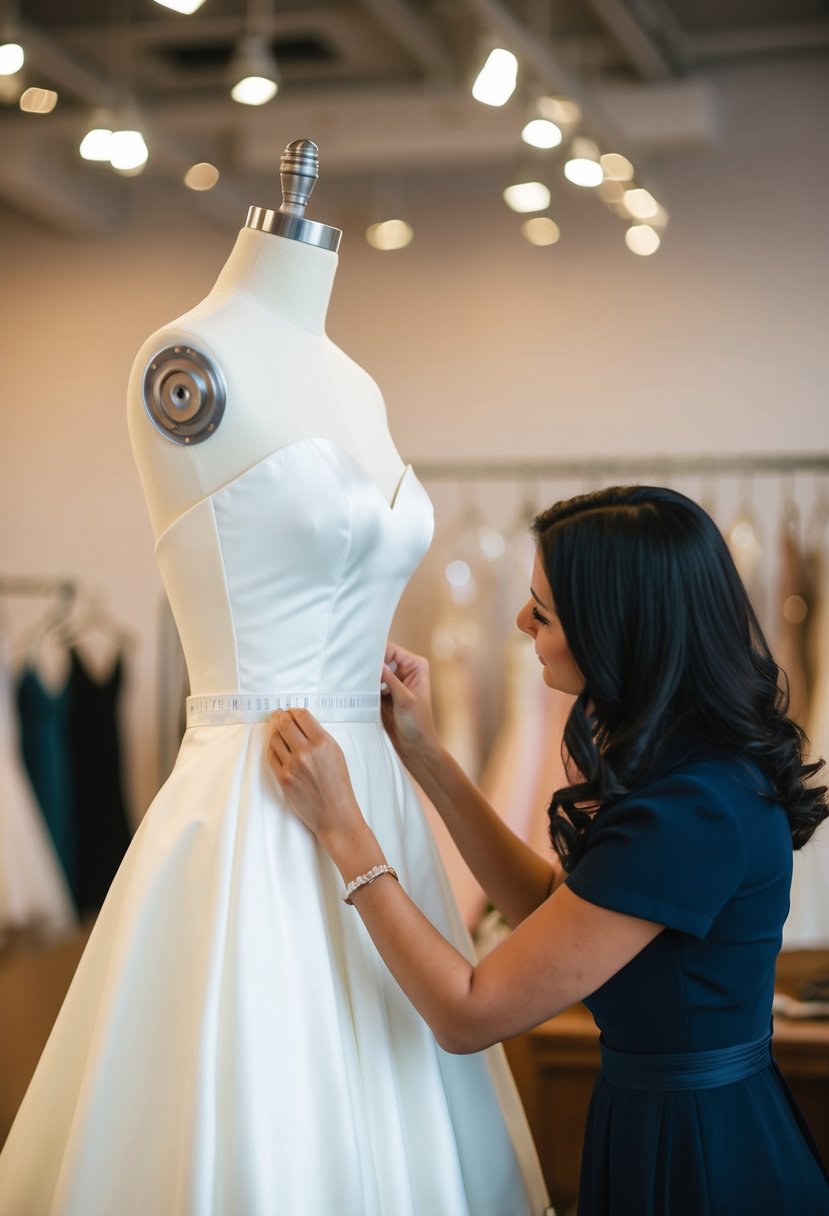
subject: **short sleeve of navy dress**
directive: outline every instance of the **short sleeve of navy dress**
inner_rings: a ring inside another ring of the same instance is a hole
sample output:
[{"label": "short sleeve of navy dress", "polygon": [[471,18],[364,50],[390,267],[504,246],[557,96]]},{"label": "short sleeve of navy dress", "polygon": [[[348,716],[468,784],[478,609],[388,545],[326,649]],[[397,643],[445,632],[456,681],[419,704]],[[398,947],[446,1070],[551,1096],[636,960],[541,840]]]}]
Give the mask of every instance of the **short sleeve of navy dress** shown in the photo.
[{"label": "short sleeve of navy dress", "polygon": [[[644,785],[597,813],[583,854],[565,882],[576,895],[597,905],[664,925],[664,931],[585,1002],[600,1029],[603,1045],[617,1053],[645,1056],[708,1052],[753,1043],[769,1033],[776,958],[788,909],[792,862],[791,836],[786,814],[759,768],[744,758],[687,747],[674,747]],[[829,1186],[812,1139],[775,1064],[745,1079],[712,1088],[650,1091],[611,1083],[599,1073],[586,1130],[579,1207],[583,1216],[727,1216],[829,1214]]]}]

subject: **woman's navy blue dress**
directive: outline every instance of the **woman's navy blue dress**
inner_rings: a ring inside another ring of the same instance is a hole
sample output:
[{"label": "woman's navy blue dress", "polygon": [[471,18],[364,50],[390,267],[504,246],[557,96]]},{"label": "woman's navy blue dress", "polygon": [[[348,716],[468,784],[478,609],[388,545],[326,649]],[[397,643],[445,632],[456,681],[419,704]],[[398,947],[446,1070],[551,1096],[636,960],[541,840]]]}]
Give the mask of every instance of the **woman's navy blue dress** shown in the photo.
[{"label": "woman's navy blue dress", "polygon": [[596,905],[663,924],[664,931],[585,1002],[601,1031],[603,1062],[593,1093],[586,1130],[578,1211],[583,1216],[829,1216],[829,1184],[812,1138],[768,1048],[776,958],[788,907],[792,862],[791,836],[784,809],[770,797],[771,785],[756,766],[741,757],[693,748],[687,741],[666,751],[645,784],[596,815],[584,853],[566,881],[572,892]]}]

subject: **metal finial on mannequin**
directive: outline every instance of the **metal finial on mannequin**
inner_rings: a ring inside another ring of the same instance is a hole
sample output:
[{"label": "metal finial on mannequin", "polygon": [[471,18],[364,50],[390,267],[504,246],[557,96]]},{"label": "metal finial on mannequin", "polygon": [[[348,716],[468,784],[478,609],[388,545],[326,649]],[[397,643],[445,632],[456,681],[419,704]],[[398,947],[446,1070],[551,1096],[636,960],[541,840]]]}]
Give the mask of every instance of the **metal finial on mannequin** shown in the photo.
[{"label": "metal finial on mannequin", "polygon": [[319,175],[319,153],[315,143],[307,138],[291,142],[283,152],[280,164],[280,177],[284,199],[278,210],[250,206],[245,226],[337,252],[342,234],[341,230],[305,219],[305,207]]},{"label": "metal finial on mannequin", "polygon": [[279,209],[281,213],[297,215],[304,218],[305,208],[319,175],[319,152],[316,144],[309,140],[296,140],[287,146],[281,157],[280,168],[280,175],[283,197],[283,202]]}]

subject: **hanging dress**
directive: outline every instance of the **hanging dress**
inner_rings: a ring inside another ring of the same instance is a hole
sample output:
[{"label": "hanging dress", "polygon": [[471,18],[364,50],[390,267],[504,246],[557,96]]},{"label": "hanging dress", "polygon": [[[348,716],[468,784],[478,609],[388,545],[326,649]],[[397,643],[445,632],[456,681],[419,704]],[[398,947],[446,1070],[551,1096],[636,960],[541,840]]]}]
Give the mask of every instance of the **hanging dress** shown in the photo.
[{"label": "hanging dress", "polygon": [[67,882],[23,764],[20,752],[9,668],[4,654],[0,650],[0,941],[11,931],[32,931],[46,939],[70,930],[75,925],[75,915]]},{"label": "hanging dress", "polygon": [[100,680],[91,674],[77,647],[69,649],[70,669],[68,690],[70,701],[69,735],[72,752],[72,770],[77,842],[77,904],[82,912],[96,910],[101,906],[130,842],[131,835],[123,795],[122,764],[118,709],[124,670],[123,652],[118,653],[108,675]]},{"label": "hanging dress", "polygon": [[[829,555],[825,531],[822,529],[806,553],[806,567],[811,594],[807,619],[806,661],[810,676],[810,698],[805,722],[812,758],[824,758],[829,764]],[[804,847],[795,853],[794,860],[790,910],[783,932],[783,949],[829,949],[829,828],[825,820]],[[816,777],[817,783],[825,783],[829,774],[825,767]]]},{"label": "hanging dress", "polygon": [[27,660],[18,677],[16,691],[16,701],[19,718],[21,747],[26,768],[71,891],[75,894],[77,878],[77,837],[73,796],[73,777],[70,733],[71,701],[68,683],[56,690],[47,687],[34,664]]}]

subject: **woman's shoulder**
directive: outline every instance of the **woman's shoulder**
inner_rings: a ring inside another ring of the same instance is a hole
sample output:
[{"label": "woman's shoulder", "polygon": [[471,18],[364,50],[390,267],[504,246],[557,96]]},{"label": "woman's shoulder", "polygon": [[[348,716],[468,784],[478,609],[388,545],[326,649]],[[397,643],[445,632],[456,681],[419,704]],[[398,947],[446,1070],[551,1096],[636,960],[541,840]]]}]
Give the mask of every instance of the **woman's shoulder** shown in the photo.
[{"label": "woman's shoulder", "polygon": [[757,762],[746,754],[735,749],[723,747],[712,741],[686,741],[657,751],[655,758],[643,780],[614,803],[614,810],[624,811],[628,807],[646,802],[652,804],[686,802],[706,807],[711,811],[717,808],[728,817],[738,814],[747,803],[766,802],[774,798],[773,783]]}]

